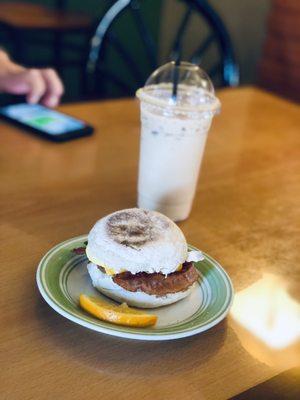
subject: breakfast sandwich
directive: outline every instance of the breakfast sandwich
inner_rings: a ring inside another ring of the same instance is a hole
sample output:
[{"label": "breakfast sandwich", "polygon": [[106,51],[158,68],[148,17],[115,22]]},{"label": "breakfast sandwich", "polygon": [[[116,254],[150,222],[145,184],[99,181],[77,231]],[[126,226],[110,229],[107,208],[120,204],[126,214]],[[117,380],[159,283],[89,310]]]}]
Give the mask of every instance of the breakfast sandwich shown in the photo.
[{"label": "breakfast sandwich", "polygon": [[135,208],[118,211],[106,216],[98,221],[89,233],[86,254],[89,261],[87,268],[94,287],[105,295],[121,303],[125,302],[129,305],[144,308],[151,308],[163,306],[179,301],[190,294],[199,278],[194,262],[204,259],[200,251],[189,251],[185,237],[179,227],[167,217],[157,212]]}]

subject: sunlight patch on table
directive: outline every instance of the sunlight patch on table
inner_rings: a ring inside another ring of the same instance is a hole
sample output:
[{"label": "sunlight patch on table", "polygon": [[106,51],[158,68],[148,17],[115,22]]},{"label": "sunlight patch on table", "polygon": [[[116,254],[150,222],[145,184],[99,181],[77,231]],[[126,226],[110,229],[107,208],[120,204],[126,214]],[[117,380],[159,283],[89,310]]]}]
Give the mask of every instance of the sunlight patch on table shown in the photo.
[{"label": "sunlight patch on table", "polygon": [[290,296],[281,280],[274,275],[270,274],[265,274],[261,279],[249,287],[237,293],[230,313],[232,318],[253,334],[262,340],[268,346],[275,349],[282,349],[298,341],[300,337],[300,305]]}]

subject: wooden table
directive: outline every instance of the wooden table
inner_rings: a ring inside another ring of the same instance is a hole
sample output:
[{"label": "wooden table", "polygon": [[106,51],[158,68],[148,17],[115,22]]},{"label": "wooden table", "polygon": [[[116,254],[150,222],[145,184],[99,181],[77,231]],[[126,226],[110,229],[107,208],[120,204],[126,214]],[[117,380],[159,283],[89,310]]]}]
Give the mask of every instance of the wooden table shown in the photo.
[{"label": "wooden table", "polygon": [[[60,107],[64,111],[87,120],[96,127],[96,134],[92,137],[62,144],[48,143],[1,122],[1,248],[2,252],[1,275],[1,392],[4,400],[83,399],[228,399],[299,365],[300,356],[298,326],[299,322],[300,272],[296,243],[297,223],[299,219],[299,140],[300,114],[298,106],[252,88],[221,91],[222,113],[216,117],[209,137],[193,211],[189,219],[180,225],[189,241],[218,259],[231,276],[236,292],[232,315],[210,331],[194,337],[170,342],[143,342],[124,340],[95,333],[78,326],[58,315],[40,297],[35,282],[35,272],[40,258],[50,247],[63,240],[87,232],[97,219],[110,212],[135,205],[139,141],[139,104],[133,100],[123,100],[67,105]],[[278,321],[288,332],[275,333]],[[245,314],[250,325],[245,327]]]}]

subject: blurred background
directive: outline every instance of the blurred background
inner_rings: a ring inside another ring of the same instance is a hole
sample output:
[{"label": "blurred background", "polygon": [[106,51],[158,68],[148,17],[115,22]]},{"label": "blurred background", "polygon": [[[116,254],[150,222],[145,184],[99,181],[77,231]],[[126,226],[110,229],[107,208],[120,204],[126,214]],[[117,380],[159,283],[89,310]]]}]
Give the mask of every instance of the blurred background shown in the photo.
[{"label": "blurred background", "polygon": [[[209,74],[217,87],[256,84],[299,102],[300,82],[300,30],[300,2],[296,0],[199,0],[195,1],[171,0],[111,1],[107,0],[46,0],[0,1],[0,46],[7,50],[13,59],[26,66],[52,66],[57,69],[65,84],[64,101],[76,101],[88,98],[107,98],[133,95],[137,87],[141,86],[152,70],[168,60],[189,59],[201,65]],[[1,94],[1,102],[7,102],[10,97]]]}]

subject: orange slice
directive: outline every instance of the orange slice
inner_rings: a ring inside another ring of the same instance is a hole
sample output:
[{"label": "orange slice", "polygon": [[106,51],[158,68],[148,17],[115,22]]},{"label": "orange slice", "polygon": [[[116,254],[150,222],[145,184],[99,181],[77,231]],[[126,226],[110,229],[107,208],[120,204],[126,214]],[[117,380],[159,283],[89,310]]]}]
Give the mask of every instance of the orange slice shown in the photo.
[{"label": "orange slice", "polygon": [[81,294],[79,299],[80,305],[83,309],[92,315],[102,320],[110,322],[115,324],[128,326],[135,327],[142,327],[153,326],[157,321],[157,315],[148,314],[134,308],[128,307],[126,303],[119,305],[114,305],[104,300],[82,294]]}]

